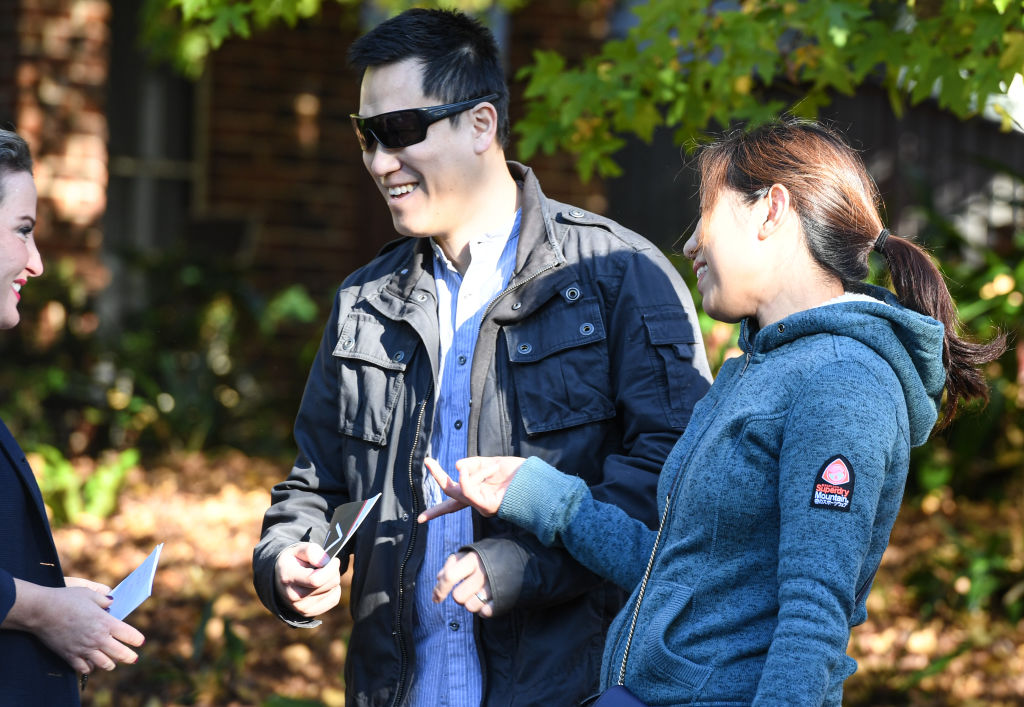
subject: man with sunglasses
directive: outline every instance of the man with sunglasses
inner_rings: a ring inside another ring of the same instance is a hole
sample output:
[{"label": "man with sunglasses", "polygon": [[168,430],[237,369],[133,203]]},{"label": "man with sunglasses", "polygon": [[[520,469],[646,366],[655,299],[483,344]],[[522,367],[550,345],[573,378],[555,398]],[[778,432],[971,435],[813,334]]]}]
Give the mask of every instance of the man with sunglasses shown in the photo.
[{"label": "man with sunglasses", "polygon": [[[587,480],[598,496],[654,527],[657,473],[711,379],[690,295],[675,270],[652,244],[610,220],[546,198],[531,170],[504,158],[509,131],[508,93],[494,37],[482,25],[460,13],[409,9],[354,42],[349,59],[363,73],[359,110],[351,119],[365,163],[402,236],[341,284],[294,426],[300,453],[288,479],[275,487],[254,558],[255,586],[265,606],[293,626],[312,626],[341,599],[340,573],[353,555],[350,608],[354,621],[344,671],[349,706],[573,705],[596,689],[604,632],[627,595],[576,563],[565,553],[504,522],[465,511],[420,526],[415,517],[444,497],[423,464],[428,455],[453,471],[457,460],[468,455],[536,455]],[[374,513],[337,560],[323,554],[328,520],[337,505],[382,493]]]}]

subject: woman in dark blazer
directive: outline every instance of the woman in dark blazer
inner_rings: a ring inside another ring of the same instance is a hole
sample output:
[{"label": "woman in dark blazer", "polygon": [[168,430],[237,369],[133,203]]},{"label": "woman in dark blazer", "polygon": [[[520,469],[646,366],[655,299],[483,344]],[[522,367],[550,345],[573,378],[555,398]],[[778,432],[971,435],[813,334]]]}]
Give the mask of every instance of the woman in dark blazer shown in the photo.
[{"label": "woman in dark blazer", "polygon": [[[0,420],[0,705],[79,705],[78,674],[86,675],[94,669],[112,670],[118,662],[135,662],[138,656],[129,646],[141,646],[144,637],[137,630],[107,613],[109,586],[63,575],[40,492],[26,458],[4,424]],[[10,329],[19,323],[18,301],[28,280],[41,274],[44,268],[33,238],[37,198],[30,154],[24,139],[12,132],[0,129],[0,329]]]}]

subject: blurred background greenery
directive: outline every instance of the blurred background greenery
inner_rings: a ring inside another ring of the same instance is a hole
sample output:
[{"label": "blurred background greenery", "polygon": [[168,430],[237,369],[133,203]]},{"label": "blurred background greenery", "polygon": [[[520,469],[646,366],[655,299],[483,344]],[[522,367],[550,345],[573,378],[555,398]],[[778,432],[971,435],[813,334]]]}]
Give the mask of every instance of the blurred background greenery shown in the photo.
[{"label": "blurred background greenery", "polygon": [[[90,11],[111,29],[110,100],[101,130],[111,183],[87,206],[108,216],[76,231],[76,211],[42,218],[40,232],[64,230],[41,246],[48,272],[24,290],[23,326],[0,337],[0,414],[28,452],[72,565],[116,577],[131,565],[90,554],[92,542],[111,552],[128,538],[146,551],[168,532],[138,498],[192,523],[179,553],[169,544],[166,569],[175,593],[159,606],[179,623],[175,640],[156,611],[141,616],[154,639],[147,666],[120,670],[86,696],[96,704],[339,704],[337,680],[316,691],[313,653],[336,672],[344,657],[344,616],[331,636],[296,639],[255,603],[248,580],[248,559],[269,485],[290,466],[292,421],[335,285],[390,236],[390,221],[363,173],[348,126],[358,78],[339,69],[335,46],[409,1],[146,0],[108,0],[50,2],[54,33],[35,36],[39,2],[0,0],[0,8],[19,7],[26,68],[11,72],[23,93],[17,126],[32,133],[42,201],[61,204],[51,156],[66,146],[93,94],[67,90],[78,50],[96,39],[94,16],[69,35],[76,16]],[[870,623],[854,631],[850,649],[862,666],[848,685],[848,704],[1024,704],[1024,262],[1024,162],[1016,152],[978,149],[979,134],[1004,129],[1002,146],[1024,140],[1011,105],[984,97],[1004,97],[1024,67],[1024,4],[1010,0],[745,2],[566,0],[555,2],[463,0],[445,3],[477,11],[498,30],[509,65],[517,139],[511,155],[531,161],[550,195],[606,213],[659,242],[692,285],[692,272],[671,245],[693,218],[692,184],[680,176],[688,156],[678,146],[700,142],[705,130],[780,113],[823,114],[854,129],[875,121],[879,129],[859,143],[891,209],[886,222],[927,246],[943,269],[967,331],[982,339],[1006,330],[1011,346],[986,372],[992,388],[989,406],[970,410],[915,452],[901,517],[869,601]],[[137,223],[116,214],[117,190],[152,175],[160,177],[176,220],[155,208],[146,214],[167,224],[169,238],[156,244],[130,238]],[[914,107],[918,126],[955,121],[946,142],[924,140],[916,159],[904,157],[902,141],[878,150],[884,137],[909,128]],[[701,316],[702,331],[714,368],[735,352],[736,328]],[[81,252],[99,229],[102,259],[117,263],[113,286],[85,276]],[[147,120],[173,159],[129,152],[126,135]],[[154,50],[195,82],[157,67],[153,76],[124,76]],[[183,215],[204,219],[213,248],[200,248]],[[943,183],[924,153],[940,153],[954,175]],[[228,559],[202,557],[214,546],[236,542]],[[143,111],[161,85],[169,98],[161,110]],[[208,505],[212,519],[206,528],[184,516]],[[854,105],[879,94],[885,116]],[[986,191],[984,208],[965,219],[977,190]],[[231,157],[250,181],[231,182]],[[253,684],[280,672],[274,688]],[[951,199],[949,182],[968,184]],[[117,317],[109,317],[111,298],[120,300]]]}]

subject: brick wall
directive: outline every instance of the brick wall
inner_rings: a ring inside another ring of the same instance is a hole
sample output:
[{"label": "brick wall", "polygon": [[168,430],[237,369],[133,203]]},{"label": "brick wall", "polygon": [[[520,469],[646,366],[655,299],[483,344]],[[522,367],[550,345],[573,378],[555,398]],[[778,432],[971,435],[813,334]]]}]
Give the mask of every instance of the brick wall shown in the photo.
[{"label": "brick wall", "polygon": [[[327,297],[348,273],[371,258],[383,244],[395,237],[387,209],[364,169],[347,115],[358,107],[358,80],[344,62],[348,46],[358,33],[356,16],[332,3],[325,3],[323,15],[316,21],[260,33],[251,40],[229,42],[213,56],[202,90],[205,95],[206,147],[200,159],[204,176],[202,216],[219,219],[235,219],[245,224],[253,279],[269,291],[299,281],[318,297]],[[540,47],[558,48],[572,58],[594,47],[607,28],[600,17],[582,15],[572,0],[539,3],[509,17],[509,77]],[[567,155],[531,158],[545,191],[553,197],[602,212],[606,204],[600,180],[581,184]],[[523,86],[512,82],[514,121]]]},{"label": "brick wall", "polygon": [[37,237],[47,263],[64,253],[76,259],[78,273],[93,290],[103,286],[106,272],[99,264],[98,253],[102,238],[100,223],[105,207],[107,169],[105,100],[108,63],[110,6],[106,0],[1,0],[0,5],[0,121],[13,123],[32,148],[35,165],[35,175],[40,197]]}]

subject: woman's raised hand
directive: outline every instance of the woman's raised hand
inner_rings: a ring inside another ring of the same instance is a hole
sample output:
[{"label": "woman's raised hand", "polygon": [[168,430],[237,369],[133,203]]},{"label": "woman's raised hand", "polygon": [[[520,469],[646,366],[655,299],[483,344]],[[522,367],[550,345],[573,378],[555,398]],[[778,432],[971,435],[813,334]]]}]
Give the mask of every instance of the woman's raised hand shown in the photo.
[{"label": "woman's raised hand", "polygon": [[425,465],[442,490],[449,498],[421,513],[417,522],[426,522],[432,519],[470,506],[485,516],[492,516],[497,513],[509,485],[525,459],[518,457],[469,457],[456,461],[456,467],[459,472],[459,482],[454,482],[433,458],[425,459]]}]

